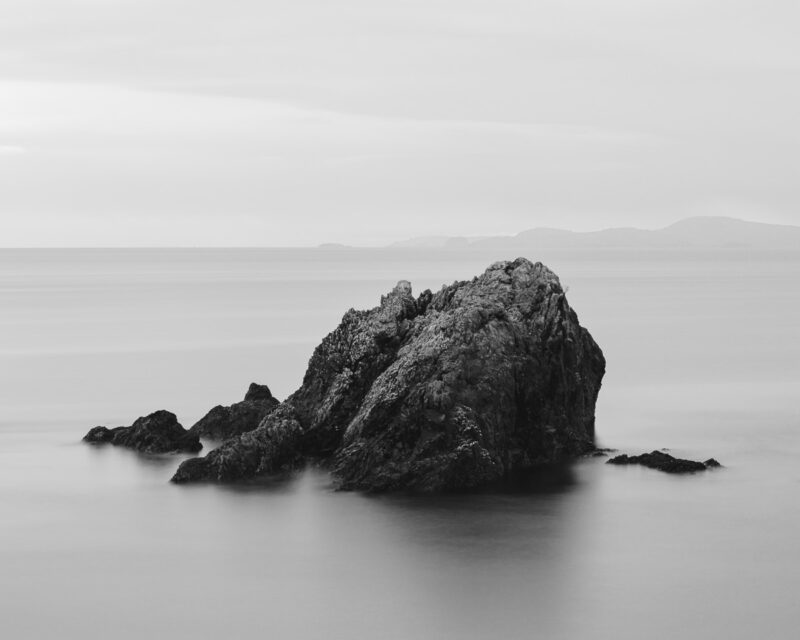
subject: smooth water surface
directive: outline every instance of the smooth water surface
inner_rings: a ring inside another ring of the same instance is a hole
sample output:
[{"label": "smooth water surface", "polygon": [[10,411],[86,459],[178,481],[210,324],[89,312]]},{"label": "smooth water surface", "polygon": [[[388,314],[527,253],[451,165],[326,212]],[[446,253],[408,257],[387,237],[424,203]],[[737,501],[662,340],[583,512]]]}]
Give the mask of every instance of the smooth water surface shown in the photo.
[{"label": "smooth water surface", "polygon": [[663,447],[694,459],[717,457],[726,468],[690,477],[672,477],[648,469],[605,466],[603,458],[537,471],[516,491],[440,497],[369,496],[332,492],[326,474],[312,469],[288,482],[247,487],[171,486],[167,481],[180,460],[83,445],[79,439],[94,424],[124,425],[157,408],[171,409],[187,427],[214,405],[239,401],[251,380],[266,383],[282,398],[298,387],[312,349],[350,307],[369,308],[400,279],[410,279],[416,292],[477,274],[502,256],[478,253],[359,250],[0,250],[0,614],[4,638],[299,638],[475,639],[490,638],[782,638],[800,623],[800,409],[800,254],[723,252],[552,252],[539,256],[560,275],[570,302],[607,355],[608,371],[596,413],[599,443],[633,453]]}]

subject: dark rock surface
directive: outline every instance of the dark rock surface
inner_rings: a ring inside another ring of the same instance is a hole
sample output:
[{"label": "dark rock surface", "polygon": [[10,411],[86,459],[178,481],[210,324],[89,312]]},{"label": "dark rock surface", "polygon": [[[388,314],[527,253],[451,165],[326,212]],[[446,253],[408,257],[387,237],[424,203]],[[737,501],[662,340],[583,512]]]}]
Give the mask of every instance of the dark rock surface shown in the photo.
[{"label": "dark rock surface", "polygon": [[130,448],[141,452],[155,454],[181,452],[196,452],[201,450],[202,446],[196,434],[191,433],[182,427],[173,413],[164,410],[160,410],[146,416],[138,418],[131,426],[111,428],[100,426],[93,428],[84,436],[83,440],[93,444],[109,444]]},{"label": "dark rock surface", "polygon": [[275,474],[299,468],[305,463],[301,447],[303,431],[290,410],[284,404],[268,416],[259,428],[245,433],[238,437],[229,439],[206,456],[187,460],[182,463],[173,478],[174,482],[188,482],[202,480],[211,480],[221,482],[228,482],[252,478],[262,474]]},{"label": "dark rock surface", "polygon": [[625,465],[636,464],[670,473],[680,474],[685,473],[691,473],[721,466],[719,462],[712,458],[704,462],[695,461],[677,458],[661,451],[653,451],[650,453],[646,453],[634,456],[630,456],[623,454],[610,459],[606,464]]},{"label": "dark rock surface", "polygon": [[204,457],[183,462],[172,481],[236,481],[295,468],[312,459],[328,465],[341,488],[377,491],[400,490],[433,491],[463,489],[493,482],[518,469],[581,455],[594,450],[594,409],[605,368],[604,355],[569,306],[557,276],[542,264],[520,259],[492,264],[481,276],[414,297],[409,282],[401,281],[373,310],[351,310],[314,351],[300,389],[264,419],[258,428],[227,441]]},{"label": "dark rock surface", "polygon": [[206,437],[220,440],[240,435],[256,428],[264,418],[280,404],[278,400],[274,398],[266,385],[251,383],[243,401],[227,406],[215,406],[189,430],[200,437]]}]

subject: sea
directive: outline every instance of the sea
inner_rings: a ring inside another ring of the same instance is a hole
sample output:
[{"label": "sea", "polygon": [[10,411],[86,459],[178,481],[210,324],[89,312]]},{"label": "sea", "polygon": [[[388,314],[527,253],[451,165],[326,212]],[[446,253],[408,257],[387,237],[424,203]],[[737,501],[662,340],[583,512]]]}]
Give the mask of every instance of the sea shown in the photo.
[{"label": "sea", "polygon": [[[330,249],[56,249],[0,251],[0,636],[5,639],[182,639],[227,638],[459,640],[538,638],[543,640],[795,638],[800,626],[800,253],[742,249],[517,251]],[[174,486],[168,481],[183,456],[150,456],[80,442],[89,427],[125,425],[156,409],[169,409],[187,428],[213,406],[241,400],[250,382],[267,384],[282,399],[298,387],[313,349],[349,308],[371,308],[401,279],[410,280],[416,293],[479,274],[494,261],[520,256],[542,261],[559,274],[571,305],[606,354],[607,370],[597,407],[597,443],[629,454],[666,448],[674,455],[701,460],[714,456],[724,467],[691,476],[673,476],[641,467],[616,467],[597,457],[533,471],[520,485],[463,496],[368,495],[334,491],[324,470],[310,469],[286,481],[240,486]]]}]

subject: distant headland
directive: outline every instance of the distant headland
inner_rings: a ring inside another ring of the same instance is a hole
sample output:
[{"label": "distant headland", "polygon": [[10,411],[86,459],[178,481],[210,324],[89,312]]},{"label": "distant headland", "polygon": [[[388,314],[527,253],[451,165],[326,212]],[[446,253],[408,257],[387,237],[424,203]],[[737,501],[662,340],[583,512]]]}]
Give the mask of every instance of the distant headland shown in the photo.
[{"label": "distant headland", "polygon": [[[434,235],[409,238],[389,244],[384,248],[397,249],[415,249],[470,250],[526,251],[548,249],[725,249],[800,250],[800,226],[760,223],[729,217],[700,216],[687,218],[660,229],[650,230],[631,227],[610,228],[597,231],[572,231],[556,228],[540,227],[522,231],[514,235],[480,236],[475,237]],[[320,248],[335,248],[334,245],[321,245]],[[344,245],[335,245],[336,248],[344,248]]]}]

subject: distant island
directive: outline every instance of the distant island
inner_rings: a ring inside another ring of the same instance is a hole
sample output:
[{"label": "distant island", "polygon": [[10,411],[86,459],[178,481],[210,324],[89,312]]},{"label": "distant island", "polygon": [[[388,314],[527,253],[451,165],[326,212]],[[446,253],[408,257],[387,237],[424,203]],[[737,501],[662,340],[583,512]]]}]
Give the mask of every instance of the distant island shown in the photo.
[{"label": "distant island", "polygon": [[544,227],[527,230],[512,236],[457,237],[439,236],[423,236],[391,243],[387,248],[467,250],[482,249],[513,250],[560,249],[621,249],[738,248],[782,250],[800,250],[800,226],[758,223],[727,217],[690,217],[661,229],[647,230],[630,227],[612,228],[598,231],[580,232]]}]

